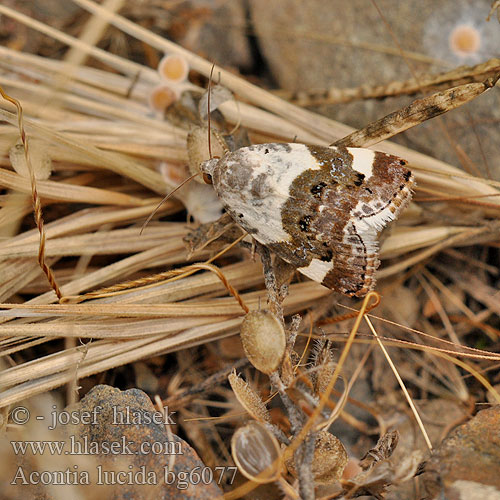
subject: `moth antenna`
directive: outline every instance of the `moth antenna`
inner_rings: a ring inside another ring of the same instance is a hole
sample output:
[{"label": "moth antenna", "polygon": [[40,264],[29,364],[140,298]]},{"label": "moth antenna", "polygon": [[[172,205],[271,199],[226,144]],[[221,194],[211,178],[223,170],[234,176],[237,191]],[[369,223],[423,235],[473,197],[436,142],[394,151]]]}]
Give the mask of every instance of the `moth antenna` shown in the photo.
[{"label": "moth antenna", "polygon": [[153,211],[148,217],[142,226],[140,232],[141,236],[147,225],[163,204],[176,192],[187,183],[195,177],[201,174],[197,172],[193,174],[183,181],[168,194],[163,198]]},{"label": "moth antenna", "polygon": [[[229,135],[232,135],[236,133],[240,126],[242,121],[242,117],[239,102],[235,97],[234,93],[233,95],[233,100],[235,103],[237,109],[237,113],[238,119],[235,125],[231,131],[230,130]],[[220,72],[219,74],[219,80],[220,78]]]},{"label": "moth antenna", "polygon": [[210,118],[211,110],[210,104],[211,98],[211,88],[213,73],[215,65],[215,63],[214,63],[211,68],[208,85],[207,104],[208,109],[207,111],[208,133],[208,146],[210,159],[212,159],[211,140],[211,116]]},{"label": "moth antenna", "polygon": [[[217,130],[214,130],[214,135],[216,138],[221,148],[224,152],[224,154],[228,153],[230,150],[227,145],[227,144],[224,139],[221,135]],[[215,158],[218,158],[216,155]]]}]

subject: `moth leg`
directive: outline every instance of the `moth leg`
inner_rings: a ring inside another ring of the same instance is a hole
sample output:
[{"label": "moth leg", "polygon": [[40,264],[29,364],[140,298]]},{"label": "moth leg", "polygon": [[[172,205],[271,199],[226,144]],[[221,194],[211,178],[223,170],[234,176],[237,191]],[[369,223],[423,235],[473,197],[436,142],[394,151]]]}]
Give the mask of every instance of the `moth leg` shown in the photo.
[{"label": "moth leg", "polygon": [[283,302],[288,295],[288,290],[290,282],[294,275],[296,271],[296,267],[289,263],[284,260],[277,255],[275,255],[274,260],[274,268],[280,297],[280,301]]},{"label": "moth leg", "polygon": [[217,221],[199,225],[198,227],[187,234],[183,239],[188,251],[188,259],[194,254],[201,251],[209,246],[214,246],[218,249],[225,245],[232,242],[243,234],[243,230],[236,224],[228,214],[223,214]]},{"label": "moth leg", "polygon": [[272,260],[271,254],[268,248],[256,241],[256,249],[260,256],[263,265],[265,286],[268,294],[268,298],[271,312],[278,318],[280,322],[284,325],[284,317],[282,305],[282,299],[280,295],[274,266]]}]

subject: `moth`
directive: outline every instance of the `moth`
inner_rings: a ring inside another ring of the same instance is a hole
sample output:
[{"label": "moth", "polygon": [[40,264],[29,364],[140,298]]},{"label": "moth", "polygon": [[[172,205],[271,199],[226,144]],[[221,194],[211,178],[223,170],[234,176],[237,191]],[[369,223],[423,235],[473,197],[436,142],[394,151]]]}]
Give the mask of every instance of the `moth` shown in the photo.
[{"label": "moth", "polygon": [[306,276],[333,290],[351,296],[362,297],[375,286],[375,272],[379,265],[377,236],[390,220],[394,220],[410,201],[415,180],[405,161],[398,157],[362,148],[324,147],[297,144],[273,143],[248,146],[204,162],[200,166],[205,181],[212,184],[227,213],[253,237]]}]

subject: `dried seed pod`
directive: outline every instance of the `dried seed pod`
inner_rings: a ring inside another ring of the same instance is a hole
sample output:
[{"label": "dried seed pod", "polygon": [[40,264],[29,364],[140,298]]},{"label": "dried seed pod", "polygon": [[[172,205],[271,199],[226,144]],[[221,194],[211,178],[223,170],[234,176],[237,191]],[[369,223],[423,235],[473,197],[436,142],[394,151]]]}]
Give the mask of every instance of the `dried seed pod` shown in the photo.
[{"label": "dried seed pod", "polygon": [[267,311],[254,311],[247,314],[244,319],[241,326],[240,334],[244,350],[249,360],[256,369],[268,375],[278,369],[284,356],[286,344],[285,333],[283,327],[276,317],[271,313]]},{"label": "dried seed pod", "polygon": [[257,393],[240,377],[239,377],[234,370],[228,377],[229,382],[234,393],[239,402],[252,417],[258,421],[263,422],[270,422],[271,420],[270,415],[264,403]]},{"label": "dried seed pod", "polygon": [[[320,431],[317,435],[315,445],[315,450],[312,465],[312,471],[315,483],[324,485],[334,483],[340,479],[347,464],[348,460],[348,456],[344,446],[338,438],[332,434],[326,431]],[[297,477],[297,472],[293,458],[286,461],[286,465],[291,474]]]},{"label": "dried seed pod", "polygon": [[244,476],[252,481],[259,483],[266,483],[274,481],[280,477],[281,471],[281,459],[280,448],[277,439],[267,429],[264,424],[257,422],[251,422],[245,426],[238,429],[233,436],[231,442],[233,459],[239,470]]}]

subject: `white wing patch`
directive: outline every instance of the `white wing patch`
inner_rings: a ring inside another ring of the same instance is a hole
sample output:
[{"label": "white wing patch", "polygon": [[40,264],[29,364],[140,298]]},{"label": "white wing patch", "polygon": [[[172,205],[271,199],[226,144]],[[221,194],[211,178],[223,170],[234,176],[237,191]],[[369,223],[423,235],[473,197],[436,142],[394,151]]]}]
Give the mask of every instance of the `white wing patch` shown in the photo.
[{"label": "white wing patch", "polygon": [[[245,152],[251,162],[256,166],[253,170],[253,175],[257,176],[261,174],[266,174],[269,178],[269,184],[271,184],[275,193],[280,196],[286,201],[289,196],[290,186],[297,177],[307,170],[319,170],[320,168],[317,161],[306,146],[302,144],[287,144],[291,151],[287,152],[282,150],[274,151],[268,148],[266,144],[254,145]],[[239,152],[245,151],[243,147]]]},{"label": "white wing patch", "polygon": [[333,267],[333,261],[323,261],[319,259],[313,258],[307,267],[303,267],[297,268],[300,272],[318,283],[322,283],[325,277],[328,273]]},{"label": "white wing patch", "polygon": [[352,168],[365,176],[365,181],[371,177],[373,171],[372,167],[374,160],[375,156],[375,152],[369,149],[361,148],[347,148],[348,152],[353,156]]}]

